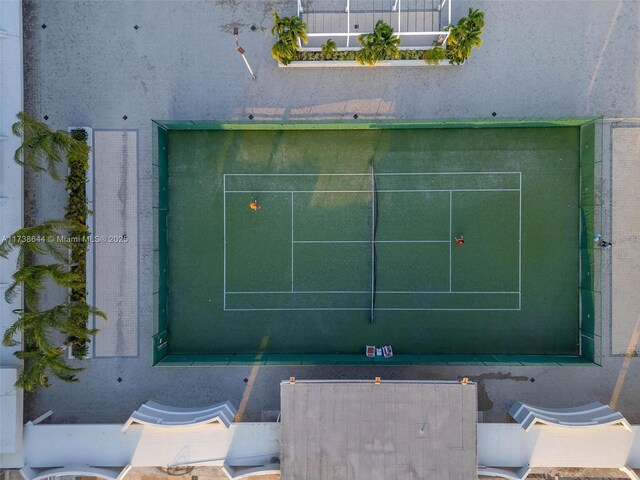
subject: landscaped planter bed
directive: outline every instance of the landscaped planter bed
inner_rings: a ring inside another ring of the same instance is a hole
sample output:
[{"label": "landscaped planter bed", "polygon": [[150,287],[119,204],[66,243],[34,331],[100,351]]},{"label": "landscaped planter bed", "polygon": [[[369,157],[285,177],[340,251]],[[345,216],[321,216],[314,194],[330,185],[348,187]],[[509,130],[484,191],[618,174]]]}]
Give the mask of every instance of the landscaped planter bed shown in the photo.
[{"label": "landscaped planter bed", "polygon": [[[354,60],[303,60],[301,61],[294,61],[287,65],[278,62],[278,66],[284,68],[315,68],[338,67],[358,67],[371,68],[367,65],[362,65]],[[428,64],[423,60],[419,59],[420,60],[385,60],[379,61],[373,66],[378,67],[431,67],[443,65],[449,66],[451,63],[447,60],[441,61],[438,65]]]},{"label": "landscaped planter bed", "polygon": [[482,46],[480,37],[484,24],[484,14],[478,10],[470,8],[468,16],[460,19],[457,24],[447,26],[440,37],[429,46],[400,47],[401,39],[391,26],[381,19],[377,21],[372,32],[360,34],[357,38],[360,45],[358,49],[346,47],[338,48],[335,41],[329,37],[319,48],[315,45],[311,48],[303,47],[308,44],[307,26],[298,16],[280,17],[277,12],[273,13],[274,25],[270,32],[277,38],[271,50],[273,58],[277,60],[279,67],[307,68],[373,66],[421,66],[462,65],[470,57],[472,48]]}]

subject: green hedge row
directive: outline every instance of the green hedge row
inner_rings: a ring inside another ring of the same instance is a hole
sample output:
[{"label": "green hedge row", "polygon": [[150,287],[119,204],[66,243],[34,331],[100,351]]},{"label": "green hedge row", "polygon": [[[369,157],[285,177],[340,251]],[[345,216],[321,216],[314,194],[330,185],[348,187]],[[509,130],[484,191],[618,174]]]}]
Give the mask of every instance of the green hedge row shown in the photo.
[{"label": "green hedge row", "polygon": [[[70,289],[69,298],[70,302],[86,303],[86,258],[88,246],[87,240],[90,233],[87,226],[87,218],[89,213],[86,192],[87,174],[89,166],[89,156],[90,148],[87,143],[88,133],[82,129],[71,130],[71,137],[77,141],[75,148],[71,148],[67,155],[68,174],[66,180],[66,189],[68,193],[68,203],[66,209],[65,219],[73,223],[74,227],[69,232],[70,241],[69,246],[71,265],[71,272],[84,280],[83,285]],[[88,340],[71,335],[66,341],[72,345],[74,356],[78,358],[86,357],[88,350]],[[79,309],[72,312],[71,322],[78,327],[86,326],[88,319],[85,310]]]},{"label": "green hedge row", "polygon": [[[326,56],[320,51],[316,52],[301,51],[297,52],[298,61],[343,61],[356,60],[356,51],[336,51],[331,54]],[[384,60],[421,60],[426,50],[400,50],[400,58],[387,58]]]}]

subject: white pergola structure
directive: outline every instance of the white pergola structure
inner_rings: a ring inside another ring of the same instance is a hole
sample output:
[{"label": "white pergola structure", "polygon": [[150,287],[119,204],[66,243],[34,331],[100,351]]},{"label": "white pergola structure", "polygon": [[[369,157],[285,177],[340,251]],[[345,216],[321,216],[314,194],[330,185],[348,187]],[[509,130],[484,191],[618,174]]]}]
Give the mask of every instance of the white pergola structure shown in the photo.
[{"label": "white pergola structure", "polygon": [[377,20],[382,20],[393,27],[395,35],[401,39],[400,49],[429,49],[439,46],[445,45],[449,32],[444,29],[451,23],[451,0],[297,0],[297,14],[307,25],[308,45],[299,44],[302,51],[317,51],[327,40],[332,39],[337,45],[339,51],[360,49],[357,36],[372,32]]}]

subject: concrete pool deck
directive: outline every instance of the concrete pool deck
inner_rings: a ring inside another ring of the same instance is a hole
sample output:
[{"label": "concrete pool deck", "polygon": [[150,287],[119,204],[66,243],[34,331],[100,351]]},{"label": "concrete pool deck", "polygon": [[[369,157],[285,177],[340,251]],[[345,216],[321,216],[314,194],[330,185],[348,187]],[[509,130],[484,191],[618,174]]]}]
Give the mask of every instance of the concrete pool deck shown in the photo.
[{"label": "concrete pool deck", "polygon": [[[615,397],[618,409],[632,422],[640,421],[640,359],[611,356],[611,296],[603,295],[603,367],[562,368],[550,366],[517,366],[313,367],[267,367],[250,375],[251,367],[211,368],[151,368],[153,244],[152,212],[154,175],[151,119],[206,119],[245,120],[250,113],[256,120],[351,120],[356,113],[361,119],[486,118],[498,117],[601,116],[614,119],[640,117],[637,61],[640,42],[638,23],[640,5],[632,1],[496,2],[455,0],[453,18],[457,21],[471,6],[487,13],[483,45],[463,67],[422,69],[279,69],[271,56],[271,11],[293,15],[296,3],[275,1],[106,1],[28,0],[24,2],[25,110],[38,118],[48,115],[51,127],[65,129],[70,125],[87,125],[99,130],[138,130],[138,242],[140,351],[138,357],[95,358],[81,363],[87,368],[78,384],[60,385],[27,397],[26,420],[52,408],[55,422],[123,421],[136,406],[150,398],[175,405],[201,405],[229,399],[238,406],[248,384],[252,389],[246,404],[245,419],[257,419],[279,407],[279,382],[284,378],[332,378],[453,379],[465,375],[478,382],[479,406],[485,421],[504,421],[512,401],[525,399],[532,404],[570,406],[585,398],[608,403]],[[63,186],[38,175],[30,177],[29,213],[37,221],[62,216],[66,195]],[[611,121],[603,124],[605,223],[603,235],[611,235]],[[258,78],[254,82],[236,51],[231,33],[233,24],[240,27],[240,41]],[[610,263],[604,261],[605,278],[610,278]]]}]

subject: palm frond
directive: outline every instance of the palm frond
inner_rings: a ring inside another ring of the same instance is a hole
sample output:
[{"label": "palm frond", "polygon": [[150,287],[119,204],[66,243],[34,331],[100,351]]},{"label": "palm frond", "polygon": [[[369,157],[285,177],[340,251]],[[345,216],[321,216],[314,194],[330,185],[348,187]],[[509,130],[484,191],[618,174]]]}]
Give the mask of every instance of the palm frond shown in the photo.
[{"label": "palm frond", "polygon": [[271,30],[272,35],[280,37],[283,31],[284,31],[284,27],[283,22],[282,22],[280,17],[277,12],[272,12],[272,17],[274,21],[274,25]]},{"label": "palm frond", "polygon": [[38,225],[21,228],[6,238],[0,244],[0,256],[5,258],[13,251],[19,249],[19,256],[18,261],[19,267],[25,264],[27,259],[27,254],[51,255],[55,259],[63,263],[68,263],[69,257],[68,243],[66,239],[70,230],[76,227],[76,223],[68,220],[50,220]]},{"label": "palm frond", "polygon": [[379,20],[375,26],[373,32],[366,34],[362,34],[357,38],[362,47],[356,54],[356,59],[360,64],[372,66],[379,60],[400,58],[399,46],[401,42],[400,38],[394,34],[393,28],[382,20]]},{"label": "palm frond", "polygon": [[470,57],[473,48],[478,48],[482,46],[482,41],[480,37],[484,27],[484,13],[476,9],[469,8],[468,16],[460,19],[457,24],[446,27],[449,32],[446,49],[447,56],[452,64],[460,64]]},{"label": "palm frond", "polygon": [[43,387],[47,388],[51,386],[48,375],[49,372],[61,380],[68,382],[78,382],[76,374],[84,369],[71,367],[67,364],[62,351],[46,353],[34,349],[25,351],[16,352],[15,356],[25,361],[24,367],[20,373],[15,385],[29,392],[35,391],[38,387]]},{"label": "palm frond", "polygon": [[440,47],[436,47],[425,51],[423,55],[423,59],[427,64],[438,65],[440,64],[440,61],[445,60],[447,56],[445,48]]},{"label": "palm frond", "polygon": [[14,160],[21,165],[27,165],[35,171],[47,171],[54,180],[62,180],[57,170],[57,166],[69,150],[73,140],[68,132],[63,130],[53,131],[45,124],[20,111],[17,115],[18,121],[12,125],[12,133],[23,138],[23,142],[14,154]]},{"label": "palm frond", "polygon": [[283,40],[277,40],[272,47],[272,57],[285,65],[287,65],[293,61],[297,58],[297,51],[294,45],[289,44],[282,41]]},{"label": "palm frond", "polygon": [[297,51],[299,47],[298,41],[308,44],[307,25],[298,16],[285,17],[281,17],[274,11],[272,15],[274,21],[274,25],[271,30],[272,35],[278,37],[272,48],[272,57],[286,65],[297,58]]},{"label": "palm frond", "polygon": [[44,281],[49,277],[55,284],[72,289],[79,289],[84,288],[85,284],[84,276],[78,272],[63,265],[57,264],[39,264],[37,265],[22,265],[12,276],[13,282],[9,287],[5,293],[5,300],[10,303],[14,299],[19,287],[21,287],[24,295],[24,300],[25,306],[31,310],[36,310],[40,292],[44,289]]},{"label": "palm frond", "polygon": [[337,48],[336,42],[331,39],[328,39],[321,47],[321,52],[324,58],[327,59],[329,58],[336,52]]}]

